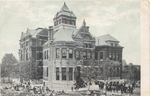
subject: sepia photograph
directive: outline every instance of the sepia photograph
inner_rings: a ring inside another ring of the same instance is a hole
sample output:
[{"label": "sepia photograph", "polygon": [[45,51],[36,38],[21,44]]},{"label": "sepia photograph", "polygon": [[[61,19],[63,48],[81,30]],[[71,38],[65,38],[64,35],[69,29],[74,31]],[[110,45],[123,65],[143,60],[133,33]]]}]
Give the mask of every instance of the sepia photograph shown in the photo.
[{"label": "sepia photograph", "polygon": [[140,0],[101,0],[99,1],[1,1],[0,4],[0,50],[0,65],[1,71],[0,90],[1,96],[146,96],[141,94],[141,32],[140,28],[141,28]]}]

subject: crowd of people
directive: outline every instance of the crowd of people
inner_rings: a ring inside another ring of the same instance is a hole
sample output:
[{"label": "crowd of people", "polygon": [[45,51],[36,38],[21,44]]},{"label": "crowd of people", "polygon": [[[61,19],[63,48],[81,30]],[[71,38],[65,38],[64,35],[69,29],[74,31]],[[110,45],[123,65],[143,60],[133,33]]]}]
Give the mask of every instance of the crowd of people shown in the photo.
[{"label": "crowd of people", "polygon": [[[25,92],[31,93],[34,96],[56,96],[60,94],[66,94],[67,92],[63,90],[61,91],[50,90],[49,88],[41,85],[34,85],[34,86],[29,83],[31,82],[25,82],[23,83],[13,83],[9,86],[8,86],[4,88],[8,89],[12,91]],[[131,84],[132,83],[128,84],[130,83],[113,82],[104,82],[106,83],[102,82],[94,82],[96,83],[94,84],[99,86],[99,90],[104,90],[104,89],[108,92],[121,92],[121,94],[127,93],[132,94],[133,94],[133,91],[135,87],[135,83]],[[77,90],[78,88],[75,87],[77,86],[71,88],[72,92],[73,90]],[[83,88],[87,86],[89,85],[86,83],[85,82],[83,87],[82,85],[82,89]],[[91,87],[91,82],[89,84]]]},{"label": "crowd of people", "polygon": [[[133,94],[133,91],[135,87],[135,83],[131,84],[132,83],[128,84],[130,83],[126,83],[112,82],[108,82],[110,83],[106,83],[106,91],[111,92],[119,92],[120,90],[121,94],[126,93]],[[104,83],[100,83],[99,86],[100,89],[103,89],[105,84]]]},{"label": "crowd of people", "polygon": [[31,85],[30,86],[30,82],[27,82],[23,83],[13,83],[9,85],[11,86],[6,86],[3,88],[13,92],[24,93],[29,93],[33,95],[31,96],[56,96],[60,94],[67,94],[66,90],[59,91],[51,90],[47,87],[40,85],[33,85],[35,86]]}]

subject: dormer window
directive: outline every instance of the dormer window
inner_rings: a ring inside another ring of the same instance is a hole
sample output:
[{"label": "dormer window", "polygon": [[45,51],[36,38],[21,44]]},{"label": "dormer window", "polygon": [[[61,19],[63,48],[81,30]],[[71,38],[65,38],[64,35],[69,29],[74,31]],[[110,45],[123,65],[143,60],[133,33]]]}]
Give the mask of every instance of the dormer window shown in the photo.
[{"label": "dormer window", "polygon": [[113,43],[111,43],[111,46],[113,46]]},{"label": "dormer window", "polygon": [[118,44],[115,44],[115,46],[118,46]]}]

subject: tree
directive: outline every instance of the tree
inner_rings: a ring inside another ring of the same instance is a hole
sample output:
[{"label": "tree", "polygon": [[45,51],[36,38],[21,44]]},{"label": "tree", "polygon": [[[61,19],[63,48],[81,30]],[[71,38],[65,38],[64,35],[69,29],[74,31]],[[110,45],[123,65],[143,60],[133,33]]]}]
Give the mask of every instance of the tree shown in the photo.
[{"label": "tree", "polygon": [[10,54],[5,54],[3,58],[2,57],[1,71],[1,76],[4,77],[8,77],[9,78],[11,74],[12,73],[13,65],[18,63],[18,62],[14,55],[12,53]]},{"label": "tree", "polygon": [[38,78],[37,74],[38,76],[37,71],[37,62],[35,62],[32,58],[30,61],[22,62],[20,62],[20,71],[21,83],[23,79],[24,80],[27,81],[31,80],[38,79]]},{"label": "tree", "polygon": [[[96,65],[94,64],[96,64],[94,59],[90,60],[87,60],[86,64],[87,63],[86,65],[88,66],[83,66],[81,70],[82,70],[81,73],[81,77],[85,80],[87,80],[85,81],[91,83],[92,80],[97,80],[98,72],[98,68],[96,68]],[[89,87],[90,89],[90,84]],[[83,81],[83,83],[84,83],[84,82]]]},{"label": "tree", "polygon": [[139,80],[140,80],[140,66],[134,65],[131,63],[130,62],[127,68],[129,68],[125,71],[128,71],[123,73],[126,74],[124,78],[125,78],[131,81],[132,83],[132,81],[135,82]]}]

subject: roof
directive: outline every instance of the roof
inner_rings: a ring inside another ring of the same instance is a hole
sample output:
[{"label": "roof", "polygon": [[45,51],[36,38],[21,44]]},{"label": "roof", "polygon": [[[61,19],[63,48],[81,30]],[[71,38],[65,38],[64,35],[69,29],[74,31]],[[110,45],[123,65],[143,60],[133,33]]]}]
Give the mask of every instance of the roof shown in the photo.
[{"label": "roof", "polygon": [[61,11],[57,12],[54,18],[58,17],[62,15],[63,15],[76,18],[75,14],[71,11],[69,9],[66,4],[65,2],[64,4],[60,10]]},{"label": "roof", "polygon": [[27,29],[26,33],[22,32],[21,34],[21,38],[19,39],[22,39],[26,37],[26,36],[33,35],[36,31],[37,30],[27,28]]},{"label": "roof", "polygon": [[54,35],[54,41],[74,41],[72,37],[72,34],[74,30],[70,29],[62,28],[58,30]]},{"label": "roof", "polygon": [[108,45],[107,42],[115,42],[119,43],[119,41],[110,35],[108,33],[107,35],[103,35],[98,37],[96,37],[96,46],[101,45]]},{"label": "roof", "polygon": [[95,38],[89,31],[89,26],[86,26],[86,23],[84,19],[82,26],[77,30],[77,31],[73,33],[74,37],[74,38],[78,38],[82,39],[86,37],[87,36],[91,38],[89,39],[94,39]]},{"label": "roof", "polygon": [[26,33],[22,32],[21,35],[21,39],[25,38],[25,37],[30,35],[35,38],[37,34],[42,35],[48,35],[48,31],[45,27],[45,29],[42,28],[32,29],[27,28],[27,29]]},{"label": "roof", "polygon": [[70,11],[65,2],[64,3],[64,4],[61,9],[60,11]]}]

